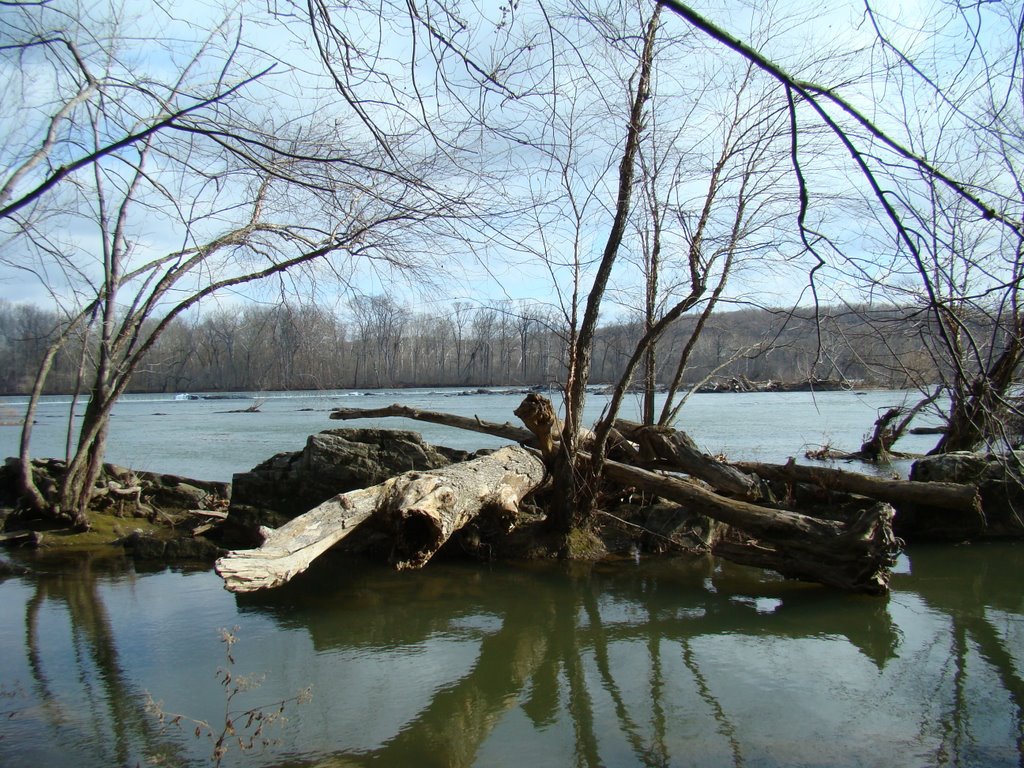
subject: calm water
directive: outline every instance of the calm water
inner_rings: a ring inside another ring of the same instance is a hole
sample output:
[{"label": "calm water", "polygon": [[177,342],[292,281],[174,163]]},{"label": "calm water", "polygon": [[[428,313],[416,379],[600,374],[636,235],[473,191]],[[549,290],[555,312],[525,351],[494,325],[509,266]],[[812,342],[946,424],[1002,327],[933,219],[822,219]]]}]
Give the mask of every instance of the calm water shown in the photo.
[{"label": "calm water", "polygon": [[582,566],[492,566],[434,563],[421,572],[397,573],[375,566],[334,563],[269,596],[241,599],[226,593],[210,571],[167,570],[144,574],[119,561],[48,567],[40,576],[0,582],[1,766],[209,765],[210,741],[193,736],[193,722],[163,728],[146,707],[148,693],[168,711],[222,725],[225,697],[216,672],[227,665],[218,629],[237,627],[233,673],[262,675],[262,685],[235,698],[232,708],[268,707],[312,685],[312,700],[284,707],[287,720],[265,731],[272,743],[248,754],[233,745],[224,764],[263,766],[563,766],[687,765],[692,766],[1017,766],[1024,763],[1024,608],[1021,595],[1024,549],[1004,544],[917,550],[903,560],[889,598],[865,598],[772,579],[756,571],[707,560],[665,560]]},{"label": "calm water", "polygon": [[[312,685],[312,701],[285,704],[284,717],[263,732],[269,743],[245,754],[232,741],[225,765],[282,766],[420,765],[969,766],[1024,766],[1024,547],[1013,545],[915,548],[902,558],[886,599],[846,595],[706,558],[625,561],[588,566],[431,563],[424,571],[396,573],[374,564],[329,561],[279,592],[236,598],[205,568],[143,572],[119,558],[32,563],[36,575],[0,580],[0,766],[210,765],[212,743],[193,734],[197,719],[223,729],[226,691],[217,670],[263,680],[234,697],[229,709],[277,712],[276,704]],[[259,414],[221,414],[252,402],[131,398],[118,407],[110,458],[136,467],[223,480],[278,451],[300,449],[307,434],[337,425],[326,417],[334,405],[402,403],[505,421],[522,396],[405,392],[358,398],[336,394],[267,397]],[[742,458],[781,459],[823,442],[855,448],[880,407],[900,401],[901,393],[704,396],[687,404],[682,425],[706,448]],[[53,402],[39,415],[37,456],[60,453],[61,405]],[[415,424],[432,440],[469,448],[487,444],[487,438]],[[147,705],[150,696],[182,721],[162,726]],[[238,638],[229,664],[219,631],[236,627]],[[0,428],[8,455],[17,439],[15,428]],[[241,735],[246,718],[234,718]]]}]

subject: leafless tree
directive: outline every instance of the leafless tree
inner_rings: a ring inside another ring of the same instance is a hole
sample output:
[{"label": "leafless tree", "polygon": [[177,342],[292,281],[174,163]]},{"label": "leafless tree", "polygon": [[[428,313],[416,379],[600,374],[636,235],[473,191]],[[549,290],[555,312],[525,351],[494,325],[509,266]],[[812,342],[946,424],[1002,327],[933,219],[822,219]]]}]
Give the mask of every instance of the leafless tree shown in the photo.
[{"label": "leafless tree", "polygon": [[[22,488],[33,506],[69,517],[78,528],[88,526],[87,506],[101,468],[112,408],[162,333],[183,313],[215,294],[288,273],[291,279],[345,276],[359,260],[398,271],[417,267],[420,239],[457,214],[459,201],[424,180],[438,170],[407,155],[402,170],[384,166],[388,155],[373,139],[353,140],[345,113],[335,111],[336,121],[312,122],[309,114],[274,115],[258,100],[269,93],[254,88],[269,66],[253,75],[241,25],[228,19],[194,47],[165,81],[129,72],[126,64],[137,55],[115,9],[104,24],[78,7],[55,3],[19,8],[24,42],[7,50],[23,58],[40,47],[54,57],[69,49],[75,66],[52,64],[54,91],[65,95],[32,140],[6,145],[3,219],[7,253],[31,254],[32,268],[67,308],[38,372],[21,439]],[[95,358],[88,369],[88,399],[76,443],[56,499],[46,499],[33,482],[30,459],[31,419],[55,357],[74,335],[89,329]],[[77,159],[54,170],[44,170],[69,150]],[[35,28],[48,29],[60,28],[36,43]],[[76,280],[63,285],[53,278],[54,273]],[[164,51],[176,62],[177,48]]]},{"label": "leafless tree", "polygon": [[[926,338],[938,340],[929,352],[944,374],[946,432],[935,451],[970,449],[984,443],[1003,442],[1001,414],[1017,409],[1009,393],[1018,381],[1022,356],[1022,326],[1017,308],[1024,223],[1024,197],[1021,193],[1022,81],[1021,30],[1024,26],[1024,7],[1019,3],[940,4],[929,18],[895,20],[868,0],[864,1],[862,23],[873,39],[870,51],[881,68],[866,95],[842,84],[804,80],[690,5],[673,0],[659,0],[690,27],[741,56],[777,81],[790,101],[791,162],[801,191],[797,227],[823,267],[831,261],[869,295],[913,304]],[[863,189],[871,213],[886,227],[885,250],[866,258],[844,248],[808,220],[815,204],[813,179],[801,152],[802,128],[812,123],[824,127],[850,158],[851,179]]]}]

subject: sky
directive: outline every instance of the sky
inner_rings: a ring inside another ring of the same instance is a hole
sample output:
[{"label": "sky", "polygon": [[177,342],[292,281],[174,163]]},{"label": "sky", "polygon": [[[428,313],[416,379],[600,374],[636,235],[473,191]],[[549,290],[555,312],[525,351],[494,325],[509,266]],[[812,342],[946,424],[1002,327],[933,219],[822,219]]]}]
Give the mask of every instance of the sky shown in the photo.
[{"label": "sky", "polygon": [[[578,51],[570,44],[595,38],[594,31],[559,17],[563,38],[554,43],[538,33],[525,5],[513,24],[482,23],[466,42],[472,66],[446,51],[446,84],[431,77],[431,60],[422,55],[413,80],[400,76],[411,51],[400,22],[382,32],[355,2],[334,20],[372,54],[373,70],[354,71],[367,114],[396,132],[424,118],[435,130],[433,149],[442,156],[456,140],[474,150],[458,156],[459,169],[427,177],[456,192],[468,187],[491,207],[475,221],[463,221],[447,232],[409,237],[408,258],[431,263],[430,280],[408,279],[375,261],[285,282],[341,303],[346,291],[392,295],[420,309],[452,302],[536,301],[556,304],[570,294],[577,268],[585,290],[609,231],[627,98],[618,78],[630,75],[629,58],[615,59],[628,40]],[[356,151],[370,140],[364,126],[337,97],[317,58],[308,24],[282,24],[242,4],[228,10],[229,24],[209,35],[225,9],[209,1],[168,4],[169,13],[142,11],[153,6],[129,1],[122,23],[123,45],[110,72],[116,77],[144,72],[155,82],[174,80],[201,43],[211,54],[190,67],[185,90],[199,92],[215,77],[241,26],[242,48],[228,82],[260,67],[267,52],[281,60],[272,76],[247,89],[248,103],[265,120],[305,136],[334,121],[341,126],[338,151]],[[817,4],[755,5],[733,2],[702,5],[697,8],[786,66],[835,80],[870,72],[883,58],[860,2],[831,3],[824,13]],[[659,70],[656,101],[672,103],[658,129],[683,131],[676,186],[665,192],[665,204],[676,207],[667,242],[678,252],[686,251],[681,222],[698,214],[728,98],[715,95],[741,71],[738,56],[693,39],[665,51],[676,62]],[[166,254],[188,242],[177,219],[198,212],[198,239],[208,238],[248,216],[253,184],[227,176],[202,182],[218,161],[199,150],[188,156],[190,178],[175,178],[170,157],[156,153],[146,171],[154,192],[141,196],[128,232],[136,264]],[[95,226],[95,188],[86,168],[46,201],[51,211],[29,240],[51,247],[42,256],[7,222],[0,254],[0,299],[49,304],[48,285],[67,298],[74,292],[59,272],[47,267],[43,281],[23,267],[42,273],[54,251],[71,254],[82,275],[95,280],[103,248]],[[3,180],[37,147],[69,87],[37,51],[0,58],[3,77],[0,170]],[[798,255],[791,228],[797,211],[791,173],[779,174],[774,219],[787,226],[761,231],[762,242],[734,278],[729,295],[739,301],[756,298],[776,305],[806,299],[811,258]],[[860,191],[848,175],[849,163],[811,136],[803,156],[824,225],[854,253],[879,236],[859,214]],[[922,0],[887,8],[886,32],[893,42],[927,54],[919,28],[946,6]],[[299,191],[278,220],[306,226],[332,213],[315,196]],[[625,262],[614,278],[610,311],[631,312],[641,271]],[[460,104],[483,108],[504,133],[475,135]],[[843,91],[867,109],[882,80],[861,77]],[[216,303],[274,299],[279,286],[225,292]],[[477,61],[489,65],[502,84],[485,93],[471,87]],[[88,139],[80,108],[75,120],[59,125],[65,139]],[[687,32],[681,20],[667,13],[662,25],[666,41]],[[848,287],[831,273],[831,260],[816,278],[842,296]],[[513,56],[496,53],[495,42],[529,44]],[[153,107],[142,99],[133,99],[122,116]],[[69,216],[60,212],[85,201],[87,215]],[[128,177],[122,164],[109,182],[125,184]],[[375,73],[389,73],[394,88],[386,91]],[[626,239],[634,255],[640,238],[632,231]],[[167,204],[171,197],[190,209],[184,213]],[[729,207],[722,204],[722,228],[727,226]],[[363,193],[362,204],[375,193],[372,183]],[[836,55],[812,62],[830,47]],[[471,182],[474,172],[487,174],[483,182]],[[773,161],[787,167],[785,152]],[[50,11],[73,6],[59,1]],[[18,190],[37,178],[30,173]],[[696,108],[687,125],[681,117]],[[103,20],[90,20],[93,33]],[[154,47],[154,34],[166,42]]]}]

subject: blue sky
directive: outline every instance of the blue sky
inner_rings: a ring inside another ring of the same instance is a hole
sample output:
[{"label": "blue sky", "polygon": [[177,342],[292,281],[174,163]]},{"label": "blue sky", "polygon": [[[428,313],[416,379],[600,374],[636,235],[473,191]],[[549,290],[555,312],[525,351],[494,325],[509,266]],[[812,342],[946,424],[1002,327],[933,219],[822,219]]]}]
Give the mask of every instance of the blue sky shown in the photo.
[{"label": "blue sky", "polygon": [[[493,17],[466,45],[481,62],[502,62],[513,89],[550,82],[560,93],[561,103],[544,105],[542,98],[509,99],[493,93],[484,100],[500,123],[524,136],[553,138],[546,153],[491,136],[478,144],[476,162],[498,180],[488,193],[494,206],[521,207],[528,193],[545,202],[535,215],[510,216],[465,229],[423,245],[437,261],[428,287],[368,263],[340,276],[327,272],[316,276],[316,287],[327,299],[346,288],[401,297],[415,307],[427,308],[458,299],[486,303],[507,299],[556,303],[571,291],[575,263],[581,271],[583,293],[608,231],[626,96],[617,79],[629,74],[629,59],[615,63],[611,47],[586,49],[590,60],[575,60],[570,38],[548,49],[539,37],[534,48],[513,61],[496,58],[490,46],[504,35],[527,37],[536,27],[495,28]],[[873,30],[865,19],[861,2],[830,3],[826,12],[810,2],[775,6],[728,3],[698,8],[784,64],[824,78],[864,75],[843,92],[867,108],[869,91],[882,81],[866,76],[882,61]],[[341,121],[352,131],[361,128],[333,93],[313,49],[308,27],[296,22],[283,27],[254,6],[238,5],[228,9],[224,34],[209,37],[213,50],[228,51],[242,17],[243,57],[250,72],[272,57],[285,61],[269,79],[250,88],[253,106],[284,125],[289,114],[318,122]],[[217,4],[197,1],[168,4],[173,13],[156,12],[150,4],[127,3],[123,63],[113,72],[146,71],[155,81],[172,79],[226,10]],[[375,50],[375,69],[390,73],[399,89],[378,93],[380,101],[365,107],[383,125],[400,126],[421,115],[411,93],[417,86],[432,126],[465,121],[455,95],[477,106],[467,72],[450,65],[451,84],[465,91],[435,89],[428,61],[421,58],[415,82],[400,76],[410,50],[398,23],[386,31]],[[836,239],[846,241],[852,253],[868,257],[872,224],[860,214],[858,189],[840,155],[812,146],[803,158],[822,197],[815,208]],[[795,255],[792,243],[780,237],[778,254],[765,247],[737,273],[729,293],[739,300],[756,297],[767,303],[783,304],[805,295],[810,260]],[[665,51],[676,62],[660,70],[659,97],[678,98],[701,77],[713,88],[733,77],[742,64],[733,53],[690,39],[683,59],[681,47]],[[2,96],[8,104],[27,98],[32,108],[16,113],[38,139],[54,109],[52,77],[30,57],[19,60],[4,59],[8,85]],[[714,157],[715,125],[726,99],[712,98],[706,90],[696,123],[685,126],[667,113],[667,129],[685,130],[691,170]],[[927,54],[928,37],[918,29],[944,5],[915,1],[887,9],[886,31],[894,42]],[[0,299],[49,303],[48,292],[37,279],[11,266],[26,263],[16,240],[0,253]],[[183,236],[166,213],[132,222],[136,259],[146,259],[181,247]],[[79,249],[83,265],[101,251],[97,236],[82,221],[53,215],[46,229],[63,247]],[[612,311],[627,311],[640,276],[635,268],[624,266],[615,278]],[[231,222],[230,197],[242,192],[220,192],[193,198],[197,203],[217,199],[221,208],[202,225],[208,233]],[[379,31],[353,9],[337,18],[353,36],[367,45]],[[703,187],[699,172],[671,198],[681,211],[698,206]],[[10,167],[27,151],[14,142],[21,135],[9,130],[2,160]],[[216,75],[219,57],[214,54],[192,74],[197,84]],[[831,265],[817,274],[823,286],[845,295],[846,284],[831,274]],[[662,28],[667,38],[687,32],[681,20],[666,13]],[[161,49],[145,42],[153,34],[172,41]],[[70,293],[51,269],[46,276],[62,294]],[[247,293],[222,296],[221,303],[245,300]],[[567,34],[594,35],[563,22]],[[363,97],[373,96],[373,82],[363,81]],[[88,188],[88,175],[81,171],[75,182]],[[822,200],[833,193],[842,197],[826,205]],[[820,52],[832,49],[835,54],[822,60]],[[458,172],[448,182],[460,183]],[[273,296],[274,286],[261,292]]]}]

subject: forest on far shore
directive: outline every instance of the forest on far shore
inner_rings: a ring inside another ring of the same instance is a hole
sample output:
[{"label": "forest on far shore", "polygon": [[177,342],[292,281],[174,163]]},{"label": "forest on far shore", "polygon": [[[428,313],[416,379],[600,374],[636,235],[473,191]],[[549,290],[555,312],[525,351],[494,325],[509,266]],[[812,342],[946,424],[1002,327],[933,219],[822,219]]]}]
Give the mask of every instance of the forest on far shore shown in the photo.
[{"label": "forest on far shore", "polygon": [[[429,313],[414,311],[382,295],[350,301],[342,311],[301,303],[253,304],[175,320],[160,338],[132,380],[131,392],[189,392],[445,386],[548,385],[564,380],[567,341],[564,321],[549,307],[537,304],[471,305],[463,302]],[[789,310],[746,308],[712,314],[687,357],[682,380],[689,387],[710,380],[733,377],[794,383],[810,378],[848,381],[859,386],[904,388],[928,386],[941,376],[929,352],[930,330],[922,318],[907,310],[860,307]],[[0,393],[21,395],[29,391],[58,319],[56,313],[31,304],[0,302]],[[644,328],[640,320],[602,325],[596,338],[591,381],[598,383],[617,381]],[[71,393],[81,373],[94,366],[95,339],[78,339],[63,349],[47,382],[47,393]],[[684,317],[658,342],[657,367],[660,385],[672,380],[697,319]]]}]

